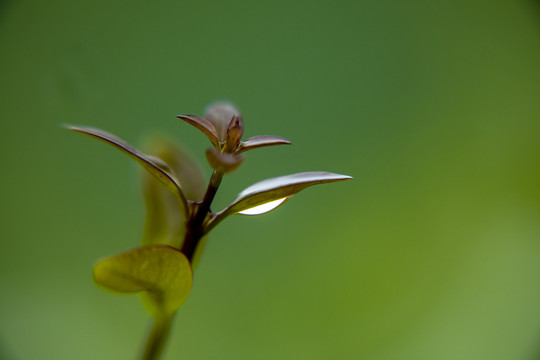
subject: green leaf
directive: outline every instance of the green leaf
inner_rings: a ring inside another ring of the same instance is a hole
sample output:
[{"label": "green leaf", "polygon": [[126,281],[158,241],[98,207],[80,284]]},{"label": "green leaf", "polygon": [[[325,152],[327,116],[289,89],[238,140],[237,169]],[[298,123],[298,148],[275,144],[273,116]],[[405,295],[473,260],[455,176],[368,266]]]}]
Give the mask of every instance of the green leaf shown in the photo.
[{"label": "green leaf", "polygon": [[214,227],[215,225],[226,217],[232,214],[237,214],[273,202],[275,206],[266,211],[270,211],[295,194],[308,187],[313,185],[353,179],[352,177],[328,172],[305,172],[268,179],[256,183],[242,191],[234,201],[230,205],[217,215],[209,226],[209,229]]},{"label": "green leaf", "polygon": [[256,136],[249,138],[241,143],[237,151],[237,152],[241,152],[261,147],[272,146],[286,144],[292,144],[289,140],[281,137],[269,135],[259,135],[261,136]]},{"label": "green leaf", "polygon": [[111,145],[125,153],[134,159],[149,173],[153,176],[170,191],[177,196],[187,210],[187,202],[179,182],[173,172],[165,162],[158,158],[144,153],[125,141],[114,135],[105,131],[95,128],[72,126],[68,126],[67,128],[73,131],[81,133],[103,141]]},{"label": "green leaf", "polygon": [[[180,207],[175,197],[147,173],[143,173],[142,184],[146,207],[146,217],[143,238],[143,244],[166,244],[177,248],[181,247],[186,229],[186,217],[183,213],[184,209]],[[201,201],[206,189],[206,182],[197,163],[187,154],[166,137],[162,136],[156,136],[148,140],[145,148],[148,152],[156,155],[170,165],[183,187],[183,191],[188,200]]]},{"label": "green leaf", "polygon": [[166,244],[178,248],[180,248],[185,228],[184,224],[187,217],[183,212],[176,199],[171,193],[166,190],[149,175],[144,172],[142,181],[143,192],[146,208],[146,213],[142,245],[157,244]]},{"label": "green leaf", "polygon": [[193,276],[191,266],[187,258],[179,251],[169,246],[163,245],[150,245],[133,249],[117,255],[99,260],[94,267],[94,280],[100,285],[115,292],[124,293],[130,293],[145,292],[146,301],[152,314],[172,314],[180,307],[187,298],[191,289]]}]

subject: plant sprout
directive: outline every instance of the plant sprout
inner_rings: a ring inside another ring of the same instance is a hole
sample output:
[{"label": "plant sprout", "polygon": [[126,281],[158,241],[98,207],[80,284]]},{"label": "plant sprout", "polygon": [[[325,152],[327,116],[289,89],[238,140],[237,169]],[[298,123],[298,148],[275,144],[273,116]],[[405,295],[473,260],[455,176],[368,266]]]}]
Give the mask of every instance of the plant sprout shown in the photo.
[{"label": "plant sprout", "polygon": [[208,108],[204,118],[193,115],[176,115],[181,119],[194,126],[207,136],[213,146],[206,151],[206,157],[213,170],[210,180],[206,186],[196,164],[185,154],[168,142],[155,143],[155,155],[146,154],[113,134],[94,128],[74,126],[67,126],[70,130],[87,135],[108,143],[133,158],[145,169],[147,174],[143,182],[147,213],[142,246],[117,255],[101,259],[95,264],[93,272],[95,282],[106,289],[119,293],[140,293],[143,302],[154,319],[141,358],[147,360],[159,358],[165,345],[174,315],[188,297],[193,279],[193,269],[199,257],[206,236],[214,227],[230,215],[259,215],[277,208],[303,189],[313,185],[353,179],[349,176],[326,172],[304,172],[260,181],[245,189],[230,204],[220,211],[214,212],[211,206],[224,175],[237,169],[243,162],[245,152],[257,148],[289,144],[288,140],[275,136],[255,136],[242,141],[244,129],[242,116],[234,106],[226,103],[218,103]]}]

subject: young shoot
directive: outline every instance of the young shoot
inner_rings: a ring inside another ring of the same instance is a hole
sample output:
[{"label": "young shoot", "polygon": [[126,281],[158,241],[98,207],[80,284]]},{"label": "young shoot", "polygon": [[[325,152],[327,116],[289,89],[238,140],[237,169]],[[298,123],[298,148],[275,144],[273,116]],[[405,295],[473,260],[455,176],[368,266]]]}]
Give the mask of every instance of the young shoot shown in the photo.
[{"label": "young shoot", "polygon": [[244,160],[246,151],[258,148],[291,144],[287,139],[271,135],[254,136],[242,141],[244,126],[242,115],[232,104],[218,103],[207,109],[204,117],[184,114],[176,116],[197,128],[209,139],[212,146],[206,152],[206,158],[213,170],[208,184],[204,183],[202,174],[194,161],[170,142],[162,141],[154,144],[152,154],[146,154],[118,137],[103,130],[88,127],[68,126],[70,130],[95,138],[111,145],[137,161],[147,171],[143,181],[143,192],[147,209],[142,246],[98,261],[93,268],[94,279],[97,284],[115,293],[139,293],[153,320],[152,325],[141,354],[142,360],[159,359],[167,340],[174,315],[188,297],[193,282],[193,269],[202,250],[204,241],[211,230],[230,215],[259,215],[276,209],[305,188],[315,185],[352,179],[352,177],[328,172],[305,172],[272,178],[255,183],[244,190],[230,204],[220,211],[213,211],[212,204],[224,176],[240,167]]}]

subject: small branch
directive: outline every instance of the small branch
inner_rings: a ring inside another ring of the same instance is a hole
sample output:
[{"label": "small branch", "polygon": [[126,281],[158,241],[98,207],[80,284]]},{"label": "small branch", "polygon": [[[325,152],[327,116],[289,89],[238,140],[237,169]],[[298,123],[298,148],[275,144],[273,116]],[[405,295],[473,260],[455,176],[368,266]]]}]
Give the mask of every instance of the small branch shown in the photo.
[{"label": "small branch", "polygon": [[207,190],[203,199],[197,210],[187,224],[187,229],[181,251],[192,262],[195,251],[200,240],[205,234],[205,230],[203,226],[205,219],[210,211],[210,207],[223,178],[224,172],[214,171],[208,185]]},{"label": "small branch", "polygon": [[206,193],[200,206],[194,217],[194,224],[202,224],[204,221],[208,212],[210,211],[210,207],[212,202],[221,183],[224,173],[222,172],[214,171],[209,182]]}]

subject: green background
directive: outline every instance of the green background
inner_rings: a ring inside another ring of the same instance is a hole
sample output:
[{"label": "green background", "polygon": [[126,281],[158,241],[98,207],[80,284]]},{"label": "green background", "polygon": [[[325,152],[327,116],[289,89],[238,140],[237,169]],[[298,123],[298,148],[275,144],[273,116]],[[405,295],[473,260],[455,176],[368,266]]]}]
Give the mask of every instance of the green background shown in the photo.
[{"label": "green background", "polygon": [[208,139],[174,116],[178,113],[201,114],[207,104],[218,99],[232,100],[243,111],[247,135],[272,134],[289,138],[294,145],[251,151],[241,169],[225,179],[215,205],[223,208],[241,190],[257,180],[300,171],[325,170],[354,176],[356,180],[307,189],[276,211],[260,217],[233,217],[214,230],[195,276],[193,292],[177,316],[165,359],[199,359],[532,360],[540,358],[540,8],[538,1],[193,1],[0,1],[0,144],[1,148],[0,345],[2,359],[132,359],[138,353],[149,318],[136,296],[114,296],[93,285],[90,271],[95,260],[139,245],[144,217],[138,166],[117,150],[59,127],[64,123],[82,124],[106,129],[137,145],[143,144],[146,135],[160,130],[184,145],[202,162]]}]

